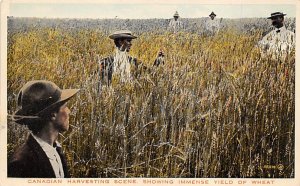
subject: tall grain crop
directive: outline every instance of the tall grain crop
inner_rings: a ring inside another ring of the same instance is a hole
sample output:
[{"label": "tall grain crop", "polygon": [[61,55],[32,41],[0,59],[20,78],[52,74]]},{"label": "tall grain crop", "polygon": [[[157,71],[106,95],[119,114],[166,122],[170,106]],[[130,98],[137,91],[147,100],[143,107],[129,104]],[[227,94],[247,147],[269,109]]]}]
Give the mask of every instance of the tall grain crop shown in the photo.
[{"label": "tall grain crop", "polygon": [[[47,28],[23,33],[16,33],[12,35],[8,53],[8,111],[10,115],[17,109],[15,100],[19,89],[29,80],[38,79],[46,79],[54,82],[63,88],[81,88],[80,94],[69,102],[72,111],[70,131],[58,137],[65,150],[73,177],[283,177],[287,178],[294,177],[295,78],[295,58],[294,53],[282,60],[274,60],[261,57],[255,46],[262,33],[258,31],[251,35],[228,31],[224,31],[212,37],[200,36],[196,34],[182,33],[175,35],[169,33],[159,34],[144,33],[133,42],[131,54],[144,62],[149,69],[142,73],[131,83],[121,83],[116,76],[111,86],[99,86],[98,61],[113,51],[113,42],[103,33],[91,30],[82,30],[70,32]],[[8,120],[8,157],[26,139],[28,130]],[[151,66],[155,56],[160,49],[165,50],[166,64],[155,68]]]}]

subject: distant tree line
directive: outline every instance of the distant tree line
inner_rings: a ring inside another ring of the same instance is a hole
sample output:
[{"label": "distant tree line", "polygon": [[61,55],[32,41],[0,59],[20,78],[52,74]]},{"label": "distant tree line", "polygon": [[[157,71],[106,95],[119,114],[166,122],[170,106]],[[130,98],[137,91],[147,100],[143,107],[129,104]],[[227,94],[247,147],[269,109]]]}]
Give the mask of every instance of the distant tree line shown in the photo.
[{"label": "distant tree line", "polygon": [[[167,31],[168,25],[171,19],[117,19],[72,19],[66,18],[62,19],[34,18],[24,18],[8,16],[8,34],[12,34],[20,32],[22,33],[37,29],[48,28],[60,29],[72,32],[84,29],[98,30],[106,34],[108,34],[116,30],[123,29],[128,29],[132,31],[138,35],[142,33],[149,32],[162,33]],[[250,18],[228,19],[223,18],[221,24],[222,29],[228,29],[235,30],[238,32],[249,33],[253,32],[257,30],[262,30],[264,34],[268,32],[272,29],[271,23],[265,18]],[[183,31],[185,32],[202,34],[204,33],[205,21],[208,18],[181,18],[185,28]],[[285,24],[288,30],[295,32],[295,18],[285,18]]]}]

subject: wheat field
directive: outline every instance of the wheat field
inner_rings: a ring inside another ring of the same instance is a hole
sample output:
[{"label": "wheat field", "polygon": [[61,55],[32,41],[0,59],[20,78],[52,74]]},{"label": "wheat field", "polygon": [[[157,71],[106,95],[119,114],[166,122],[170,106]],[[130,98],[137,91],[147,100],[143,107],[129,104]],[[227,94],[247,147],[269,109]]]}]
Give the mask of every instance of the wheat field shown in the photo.
[{"label": "wheat field", "polygon": [[[114,48],[113,43],[103,32],[83,29],[73,32],[57,29],[45,28],[24,32],[12,33],[8,47],[7,78],[8,90],[8,114],[12,114],[16,109],[16,98],[19,90],[28,80],[43,79],[52,81],[62,88],[81,88],[80,93],[67,104],[72,110],[70,121],[71,126],[69,131],[59,136],[68,160],[70,170],[73,177],[179,177],[214,178],[279,177],[290,178],[294,177],[295,81],[295,53],[282,60],[273,60],[269,58],[262,58],[255,45],[262,36],[262,31],[257,30],[254,34],[240,33],[229,30],[225,30],[212,37],[190,33],[179,33],[175,35],[170,33],[143,33],[134,41],[130,54],[144,62],[148,69],[142,73],[131,83],[121,83],[116,76],[111,86],[99,86],[99,77],[97,73],[97,61],[111,53]],[[28,129],[8,120],[8,159],[18,146],[24,142],[28,133]],[[158,67],[151,66],[159,49],[164,49],[166,64]]]}]

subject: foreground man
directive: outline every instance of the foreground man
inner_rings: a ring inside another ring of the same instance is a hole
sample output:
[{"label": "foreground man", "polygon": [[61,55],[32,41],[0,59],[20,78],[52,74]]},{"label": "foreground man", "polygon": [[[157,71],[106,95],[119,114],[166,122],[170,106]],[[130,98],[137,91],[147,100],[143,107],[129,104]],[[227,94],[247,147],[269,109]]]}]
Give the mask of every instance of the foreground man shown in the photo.
[{"label": "foreground man", "polygon": [[262,39],[258,44],[260,48],[262,53],[265,55],[270,55],[274,58],[275,57],[284,57],[292,51],[295,47],[295,34],[292,32],[286,29],[284,25],[284,16],[287,15],[280,12],[274,12],[276,13],[272,13],[270,17],[267,18],[271,20],[275,30],[273,30],[265,36]]},{"label": "foreground man", "polygon": [[25,84],[20,91],[18,97],[18,106],[21,108],[15,113],[14,118],[15,122],[22,125],[26,125],[31,132],[27,140],[13,155],[8,164],[8,177],[35,178],[60,178],[69,177],[66,160],[60,145],[56,140],[58,138],[58,134],[67,131],[69,128],[69,117],[70,111],[66,104],[67,101],[77,93],[80,89],[68,89],[62,90],[55,84],[49,81],[38,80],[36,81],[31,81]]},{"label": "foreground man", "polygon": [[[127,30],[120,30],[122,31],[117,31],[110,35],[109,38],[114,40],[115,46],[115,50],[114,54],[101,60],[100,61],[100,72],[101,80],[102,78],[104,84],[109,85],[111,82],[113,74],[119,75],[121,82],[130,82],[133,78],[132,67],[136,69],[137,68],[142,64],[142,63],[135,58],[130,56],[129,56],[128,52],[130,51],[132,44],[132,40],[137,38],[138,37],[132,35],[131,31]],[[155,66],[157,66],[164,63],[164,55],[163,51],[159,51],[158,55],[154,63]]]}]

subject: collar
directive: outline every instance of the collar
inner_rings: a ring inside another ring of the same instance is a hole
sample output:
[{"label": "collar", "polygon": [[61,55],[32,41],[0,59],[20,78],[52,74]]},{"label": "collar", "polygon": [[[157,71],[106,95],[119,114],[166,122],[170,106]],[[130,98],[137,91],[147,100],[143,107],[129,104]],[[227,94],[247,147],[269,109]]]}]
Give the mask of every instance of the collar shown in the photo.
[{"label": "collar", "polygon": [[286,31],[286,27],[285,26],[281,26],[283,27],[277,29],[276,27],[275,29],[276,33],[280,33],[281,32]]},{"label": "collar", "polygon": [[42,139],[33,134],[32,135],[33,137],[41,147],[46,154],[49,159],[55,159],[55,154],[57,153],[56,148],[57,147],[61,147],[61,145],[56,141],[54,142],[54,146],[52,146],[46,142]]},{"label": "collar", "polygon": [[129,53],[125,50],[126,51],[121,51],[120,49],[116,47],[115,50],[115,54],[122,55],[126,55]]}]

